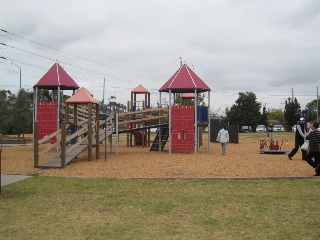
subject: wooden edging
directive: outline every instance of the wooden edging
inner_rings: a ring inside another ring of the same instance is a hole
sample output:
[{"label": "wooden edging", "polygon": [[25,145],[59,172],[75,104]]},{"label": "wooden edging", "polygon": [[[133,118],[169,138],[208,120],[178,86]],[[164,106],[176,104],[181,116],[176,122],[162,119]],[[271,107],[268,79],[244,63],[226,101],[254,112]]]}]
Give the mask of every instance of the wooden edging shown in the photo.
[{"label": "wooden edging", "polygon": [[112,178],[115,179],[123,179],[142,180],[148,180],[159,181],[163,180],[168,181],[189,180],[297,180],[302,179],[300,180],[309,179],[313,179],[317,180],[320,179],[320,176],[298,176],[296,177],[230,177],[202,178],[133,178],[135,177],[129,178]]}]

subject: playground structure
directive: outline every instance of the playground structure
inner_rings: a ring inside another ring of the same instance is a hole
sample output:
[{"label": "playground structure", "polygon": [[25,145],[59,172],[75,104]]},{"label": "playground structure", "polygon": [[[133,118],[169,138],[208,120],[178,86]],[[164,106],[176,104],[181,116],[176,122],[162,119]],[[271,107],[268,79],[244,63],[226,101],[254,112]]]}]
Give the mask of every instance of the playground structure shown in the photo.
[{"label": "playground structure", "polygon": [[[35,98],[34,111],[34,167],[64,167],[88,147],[88,161],[92,160],[93,149],[95,149],[95,158],[99,160],[99,143],[109,138],[110,146],[112,152],[112,134],[115,134],[116,153],[118,153],[119,134],[127,132],[127,147],[135,145],[144,147],[152,145],[149,151],[162,151],[168,140],[170,154],[172,150],[187,151],[193,150],[197,152],[202,144],[202,133],[204,126],[210,128],[209,107],[199,106],[199,93],[208,91],[208,106],[210,102],[210,89],[186,64],[182,65],[160,90],[160,108],[150,108],[150,94],[141,84],[131,92],[131,99],[128,103],[128,112],[118,113],[108,116],[100,111],[100,104],[87,89],[81,88],[76,92],[79,87],[57,62],[35,86],[36,97],[38,88],[58,90],[58,102],[42,103]],[[171,101],[171,93],[181,94],[181,98],[193,99],[193,105],[184,105],[182,100],[178,106]],[[55,148],[57,149],[57,153],[44,163],[39,166],[39,158]],[[60,90],[73,90],[73,95],[63,103],[60,101]],[[161,107],[161,92],[169,92],[169,107]],[[156,136],[152,143],[150,137],[150,128],[157,128]],[[137,94],[145,94],[145,99],[141,101],[137,100]],[[44,149],[41,145],[48,142],[52,143]],[[210,152],[210,135],[208,141],[208,152]],[[57,79],[56,84],[49,81],[53,79]],[[132,145],[133,137],[135,141]]]},{"label": "playground structure", "polygon": [[[196,154],[200,146],[199,136],[201,131],[204,127],[208,127],[208,152],[210,152],[210,93],[211,89],[185,64],[182,65],[180,61],[180,67],[166,83],[159,89],[160,95],[159,97],[161,106],[161,93],[166,91],[169,95],[169,154],[174,150],[193,150]],[[193,99],[194,97],[193,106],[187,107],[182,105],[182,100],[178,106],[175,104],[176,94],[193,94]],[[199,93],[205,93],[206,91],[208,95],[208,107],[200,107],[199,98]],[[179,121],[186,119],[187,120],[180,125]],[[172,94],[173,96],[173,102],[172,99]]]},{"label": "playground structure", "polygon": [[[120,117],[125,118],[126,121],[131,120],[139,119],[140,118],[144,118],[146,113],[145,112],[141,113],[137,113],[137,111],[145,110],[146,108],[150,108],[150,94],[148,90],[140,84],[140,85],[131,91],[131,100],[127,102],[127,106],[128,112],[132,112],[135,114],[126,115],[128,114],[124,114]],[[146,125],[150,122],[143,121],[139,122],[134,122],[126,123],[125,126],[128,129],[143,128],[138,131],[127,131],[127,146],[133,147],[133,138],[134,140],[134,145],[138,145],[143,147],[150,146],[150,128],[145,128]],[[137,100],[137,94],[144,94],[144,100]]]},{"label": "playground structure", "polygon": [[259,145],[260,149],[260,153],[265,153],[278,154],[282,154],[288,152],[289,152],[288,147],[289,147],[288,142],[288,140],[260,140],[260,144]]},{"label": "playground structure", "polygon": [[[165,115],[155,116],[147,114],[153,112],[166,112],[168,108],[154,109],[149,109],[141,111],[131,112],[112,115],[102,120],[99,118],[104,114],[99,112],[99,104],[95,104],[95,114],[93,111],[93,102],[81,103],[88,106],[79,106],[78,103],[74,103],[72,97],[66,101],[64,111],[66,120],[61,121],[61,126],[59,130],[39,140],[37,137],[38,135],[38,123],[35,121],[35,130],[34,135],[35,139],[34,152],[34,167],[39,167],[39,158],[56,147],[62,146],[57,153],[40,166],[43,167],[65,167],[68,163],[79,155],[83,151],[88,148],[88,161],[92,160],[93,149],[95,148],[95,158],[99,160],[100,144],[101,142],[109,138],[110,146],[110,151],[112,151],[112,134],[116,134],[116,153],[118,153],[119,133],[126,133],[129,131],[136,131],[149,129],[153,127],[159,127],[164,126],[167,124],[161,125],[149,126],[141,128],[126,129],[119,131],[119,126],[127,124],[132,124],[136,122],[155,120],[168,118]],[[119,118],[128,116],[139,113],[145,114],[145,118],[123,121],[119,121]],[[51,139],[57,138],[61,134],[61,141],[58,141],[39,151],[39,146],[45,143]],[[79,113],[84,114],[86,111],[88,118],[81,121],[79,121]],[[75,131],[70,133],[69,130],[72,125],[76,126]],[[75,113],[72,114],[68,113],[70,109]],[[70,108],[69,104],[74,104],[74,106]],[[111,129],[115,128],[115,132]],[[73,140],[73,144],[69,143]]]},{"label": "playground structure", "polygon": [[[40,166],[43,167],[63,167],[79,155],[83,151],[88,148],[88,161],[92,160],[93,149],[95,149],[95,158],[99,160],[100,147],[100,143],[109,137],[110,145],[110,151],[112,151],[112,134],[116,133],[116,153],[118,153],[118,137],[120,133],[135,131],[147,130],[153,127],[159,127],[159,125],[153,126],[149,126],[138,128],[125,129],[124,125],[131,125],[142,122],[148,122],[168,118],[161,114],[154,116],[149,113],[154,112],[166,112],[168,108],[154,109],[148,109],[139,111],[123,113],[117,113],[108,117],[103,113],[100,112],[100,104],[89,91],[84,88],[80,88],[75,94],[65,101],[61,106],[61,116],[65,119],[60,122],[60,128],[56,131],[46,136],[39,140],[37,136],[41,136],[39,133],[38,121],[34,122],[34,167],[39,167],[39,157],[43,156],[57,146],[57,153]],[[39,151],[39,146],[50,140],[51,145]],[[121,125],[123,130],[119,131]],[[57,141],[60,135],[61,140]],[[47,115],[50,108],[46,112]]]}]

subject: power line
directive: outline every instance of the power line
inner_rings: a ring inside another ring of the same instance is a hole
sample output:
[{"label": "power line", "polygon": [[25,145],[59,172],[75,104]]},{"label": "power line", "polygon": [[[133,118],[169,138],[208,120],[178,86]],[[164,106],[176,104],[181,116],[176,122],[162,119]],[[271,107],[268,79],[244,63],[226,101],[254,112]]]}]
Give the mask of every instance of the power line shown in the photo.
[{"label": "power line", "polygon": [[100,63],[89,59],[61,50],[58,49],[38,42],[24,37],[10,32],[2,29],[0,29],[0,31],[4,32],[11,35],[16,36],[29,41],[40,45],[57,51],[70,55],[76,57],[80,59],[86,60],[86,61],[94,63],[104,67],[108,67],[108,68],[129,74],[135,76],[149,80],[155,81],[157,80],[155,80],[141,76],[137,74],[132,73],[116,68]]},{"label": "power line", "polygon": [[[99,75],[102,78],[104,76],[118,80],[124,81],[129,83],[133,83],[133,81],[122,78],[108,74],[104,73],[94,70],[86,68],[81,67],[74,64],[71,64],[67,62],[63,61],[59,61],[59,63],[67,65],[72,67],[75,68],[88,72]],[[49,60],[53,61],[57,61],[54,58],[45,56],[29,51],[16,47],[4,43],[0,43],[1,45],[14,49],[39,57]],[[18,62],[26,64],[29,64],[24,62],[18,61]],[[138,82],[137,80],[136,82]],[[149,85],[148,83],[147,85]]]}]

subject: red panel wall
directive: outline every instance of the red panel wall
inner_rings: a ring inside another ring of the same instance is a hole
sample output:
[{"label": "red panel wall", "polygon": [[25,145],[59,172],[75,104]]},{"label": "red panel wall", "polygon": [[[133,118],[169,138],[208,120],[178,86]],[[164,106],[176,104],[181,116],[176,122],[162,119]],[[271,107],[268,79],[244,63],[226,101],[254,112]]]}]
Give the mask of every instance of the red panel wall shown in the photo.
[{"label": "red panel wall", "polygon": [[194,106],[172,106],[172,112],[171,110],[172,116],[171,120],[172,128],[172,150],[194,150]]},{"label": "red panel wall", "polygon": [[[39,125],[38,132],[38,139],[42,139],[44,136],[49,135],[57,130],[57,102],[38,102],[37,107],[37,113],[38,127]],[[56,141],[56,137],[55,137],[51,139],[51,144],[55,143]]]}]

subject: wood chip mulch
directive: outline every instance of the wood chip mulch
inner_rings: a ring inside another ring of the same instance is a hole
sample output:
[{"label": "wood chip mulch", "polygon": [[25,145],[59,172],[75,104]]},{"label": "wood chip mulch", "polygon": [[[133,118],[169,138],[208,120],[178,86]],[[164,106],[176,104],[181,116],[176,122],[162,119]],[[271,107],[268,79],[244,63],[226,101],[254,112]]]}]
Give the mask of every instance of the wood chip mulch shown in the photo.
[{"label": "wood chip mulch", "polygon": [[[115,153],[115,145],[113,142],[112,152],[109,152],[109,142],[107,146],[106,162],[105,160],[104,143],[100,145],[100,159],[95,160],[95,153],[93,153],[93,161],[88,161],[88,152],[87,150],[82,153],[67,166],[62,169],[42,169],[33,167],[33,148],[31,145],[23,146],[3,146],[1,156],[1,174],[8,174],[35,175],[50,176],[73,177],[125,178],[171,178],[175,179],[194,178],[246,178],[291,177],[310,177],[314,175],[314,169],[305,162],[301,160],[301,154],[300,150],[294,157],[292,161],[288,159],[287,154],[267,154],[259,152],[259,140],[240,140],[240,143],[236,144],[228,143],[226,156],[221,154],[221,145],[218,143],[210,143],[211,153],[208,153],[208,143],[204,143],[199,152],[195,154],[193,151],[189,152],[173,152],[169,155],[167,147],[161,152],[157,152],[149,151],[150,147],[143,148],[142,146],[127,147],[125,143],[120,143],[119,154]],[[293,146],[293,139],[290,145],[286,146],[290,151]],[[39,161],[44,162],[49,158],[41,157]],[[51,154],[57,153],[54,149]]]}]

